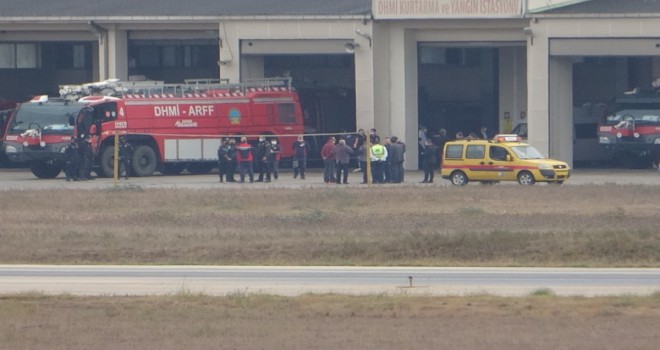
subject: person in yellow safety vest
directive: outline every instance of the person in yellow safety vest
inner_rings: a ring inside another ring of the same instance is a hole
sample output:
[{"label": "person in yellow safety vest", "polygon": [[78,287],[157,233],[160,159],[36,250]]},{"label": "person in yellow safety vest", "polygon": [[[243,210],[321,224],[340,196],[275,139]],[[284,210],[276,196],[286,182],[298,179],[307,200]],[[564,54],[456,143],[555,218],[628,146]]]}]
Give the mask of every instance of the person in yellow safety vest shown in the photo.
[{"label": "person in yellow safety vest", "polygon": [[384,168],[388,155],[387,149],[382,145],[381,145],[379,140],[375,140],[374,144],[370,147],[370,156],[372,172],[372,183],[384,183]]}]

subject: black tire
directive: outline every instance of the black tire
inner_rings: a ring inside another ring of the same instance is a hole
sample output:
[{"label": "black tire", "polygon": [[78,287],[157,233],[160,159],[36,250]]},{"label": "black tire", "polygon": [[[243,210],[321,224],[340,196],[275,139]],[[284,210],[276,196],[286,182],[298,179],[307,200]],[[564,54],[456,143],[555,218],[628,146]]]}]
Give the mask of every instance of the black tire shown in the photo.
[{"label": "black tire", "polygon": [[213,168],[215,165],[215,163],[207,163],[195,162],[197,163],[192,163],[188,164],[187,169],[191,174],[206,174],[210,172]]},{"label": "black tire", "polygon": [[104,148],[101,152],[99,171],[100,172],[99,176],[110,178],[114,177],[114,146],[109,146]]},{"label": "black tire", "polygon": [[530,185],[534,185],[536,181],[532,173],[531,173],[527,171],[523,171],[518,174],[517,178],[520,185],[528,186]]},{"label": "black tire", "polygon": [[179,175],[186,168],[186,164],[184,163],[168,163],[163,165],[162,173],[165,175]]},{"label": "black tire", "polygon": [[51,164],[43,162],[32,162],[30,166],[31,171],[37,178],[44,179],[52,179],[57,177],[61,172],[63,167],[60,163]]},{"label": "black tire", "polygon": [[152,176],[157,167],[158,163],[158,159],[156,153],[152,147],[145,145],[139,145],[135,150],[133,156],[133,160],[132,165],[134,174],[139,177]]},{"label": "black tire", "polygon": [[464,172],[460,171],[453,171],[455,172],[451,173],[450,179],[453,185],[460,186],[464,186],[468,184],[469,180]]}]

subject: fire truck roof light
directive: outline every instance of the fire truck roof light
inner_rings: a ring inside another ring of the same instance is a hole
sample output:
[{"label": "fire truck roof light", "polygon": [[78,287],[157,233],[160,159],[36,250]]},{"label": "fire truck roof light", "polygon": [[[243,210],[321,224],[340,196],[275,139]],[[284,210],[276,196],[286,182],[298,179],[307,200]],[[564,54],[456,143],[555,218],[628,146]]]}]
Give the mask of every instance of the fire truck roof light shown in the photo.
[{"label": "fire truck roof light", "polygon": [[48,95],[43,95],[39,96],[36,96],[32,98],[30,102],[35,103],[43,103],[48,102]]}]

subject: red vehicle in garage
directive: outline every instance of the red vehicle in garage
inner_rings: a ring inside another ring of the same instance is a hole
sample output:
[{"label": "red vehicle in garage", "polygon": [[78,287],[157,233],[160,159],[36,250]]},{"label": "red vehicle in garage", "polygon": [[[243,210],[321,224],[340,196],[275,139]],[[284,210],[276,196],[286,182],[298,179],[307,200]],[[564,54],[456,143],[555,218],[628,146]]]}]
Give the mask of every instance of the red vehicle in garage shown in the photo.
[{"label": "red vehicle in garage", "polygon": [[660,161],[660,91],[640,91],[636,89],[617,98],[610,104],[598,128],[599,143],[604,146],[610,152],[612,157],[621,161],[629,167],[647,167]]},{"label": "red vehicle in garage", "polygon": [[[157,171],[170,174],[179,173],[185,169],[193,173],[209,172],[216,164],[217,150],[222,136],[246,135],[253,140],[262,135],[278,140],[282,146],[282,157],[291,156],[293,142],[303,131],[302,113],[297,93],[291,88],[291,79],[262,79],[239,84],[230,84],[207,80],[190,80],[183,84],[165,84],[161,82],[136,82],[124,83],[114,80],[75,87],[64,87],[60,92],[68,99],[50,99],[42,97],[21,105],[9,123],[4,147],[11,160],[18,161],[29,161],[34,174],[41,178],[54,178],[61,172],[64,162],[64,148],[73,136],[82,140],[90,136],[95,156],[95,171],[102,176],[112,176],[114,160],[114,134],[124,135],[135,149],[131,172],[138,176],[148,176]],[[76,101],[70,102],[72,95]]]}]

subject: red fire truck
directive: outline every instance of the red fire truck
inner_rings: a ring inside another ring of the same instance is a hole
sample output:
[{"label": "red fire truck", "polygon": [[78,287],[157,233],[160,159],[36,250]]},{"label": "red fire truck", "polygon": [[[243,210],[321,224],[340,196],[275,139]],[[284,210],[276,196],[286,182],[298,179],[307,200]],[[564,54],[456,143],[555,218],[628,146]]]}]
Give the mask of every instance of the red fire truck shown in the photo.
[{"label": "red fire truck", "polygon": [[[64,150],[71,138],[90,139],[95,155],[95,172],[101,176],[113,176],[115,134],[124,135],[134,148],[131,173],[138,176],[151,176],[156,170],[169,175],[179,173],[185,169],[193,173],[209,172],[216,164],[220,137],[237,137],[245,134],[251,141],[262,135],[278,140],[282,146],[282,157],[290,157],[296,136],[303,133],[303,121],[298,95],[291,86],[291,79],[270,78],[237,84],[231,84],[210,80],[188,80],[183,84],[165,84],[161,82],[122,82],[115,80],[72,87],[62,87],[60,93],[68,99],[49,99],[43,96],[21,105],[9,123],[3,148],[12,161],[29,161],[33,173],[40,178],[54,178],[61,172],[64,162]],[[69,101],[73,95],[75,102]]]},{"label": "red fire truck", "polygon": [[605,146],[613,158],[621,161],[629,167],[648,167],[654,162],[660,161],[660,91],[640,91],[636,89],[616,98],[608,107],[598,127],[598,133],[599,143]]}]

